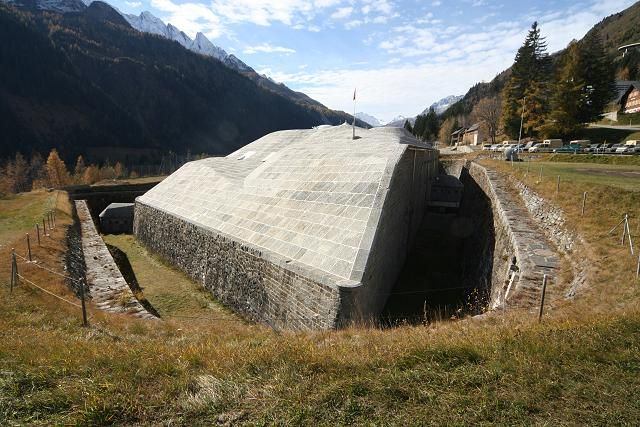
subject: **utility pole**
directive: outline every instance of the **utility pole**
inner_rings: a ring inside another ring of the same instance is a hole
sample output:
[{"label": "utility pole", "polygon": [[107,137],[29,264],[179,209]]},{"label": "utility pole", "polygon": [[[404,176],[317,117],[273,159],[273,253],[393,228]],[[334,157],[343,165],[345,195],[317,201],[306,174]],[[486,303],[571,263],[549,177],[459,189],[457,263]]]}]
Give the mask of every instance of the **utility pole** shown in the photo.
[{"label": "utility pole", "polygon": [[353,100],[354,106],[353,118],[352,131],[352,140],[354,140],[356,139],[355,135],[355,131],[356,113],[356,88],[354,88]]},{"label": "utility pole", "polygon": [[526,95],[523,99],[523,102],[521,116],[521,121],[519,135],[518,144],[522,143],[521,142],[522,135],[523,123],[524,116],[526,104]]}]

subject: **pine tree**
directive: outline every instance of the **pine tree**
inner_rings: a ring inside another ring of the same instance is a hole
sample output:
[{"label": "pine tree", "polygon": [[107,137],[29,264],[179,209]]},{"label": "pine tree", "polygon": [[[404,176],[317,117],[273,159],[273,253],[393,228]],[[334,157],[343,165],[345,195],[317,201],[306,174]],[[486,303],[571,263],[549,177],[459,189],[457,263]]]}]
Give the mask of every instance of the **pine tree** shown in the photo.
[{"label": "pine tree", "polygon": [[551,109],[546,122],[541,131],[547,136],[565,137],[575,132],[579,125],[580,121],[580,106],[583,102],[581,98],[585,86],[585,82],[582,78],[582,71],[583,67],[581,50],[577,43],[573,42],[568,48],[561,60],[553,90],[553,95],[551,101]]},{"label": "pine tree", "polygon": [[599,31],[595,29],[589,32],[581,42],[580,47],[581,72],[584,83],[582,90],[581,103],[579,106],[579,123],[585,123],[596,121],[604,110],[615,94],[614,70],[611,62],[607,56]]},{"label": "pine tree", "polygon": [[422,139],[426,129],[426,116],[424,115],[418,115],[416,118],[413,128],[413,133],[417,138]]},{"label": "pine tree", "polygon": [[546,40],[541,35],[537,22],[534,22],[523,44],[518,50],[511,71],[511,76],[503,91],[502,125],[505,133],[513,138],[519,134],[521,118],[524,105],[523,101],[525,96],[529,95],[532,99],[532,107],[528,112],[525,107],[525,118],[531,125],[528,129],[529,134],[535,130],[534,124],[542,123],[546,113],[545,108],[548,91],[549,76],[551,68],[551,60],[547,53]]},{"label": "pine tree", "polygon": [[406,120],[404,124],[404,130],[405,128],[408,132],[413,133],[413,129],[409,120]]},{"label": "pine tree", "polygon": [[46,168],[48,177],[49,185],[55,188],[59,188],[70,183],[70,179],[69,173],[64,162],[60,157],[56,149],[52,149],[47,160]]},{"label": "pine tree", "polygon": [[601,42],[598,32],[594,30],[585,37],[582,42],[572,42],[567,49],[561,60],[554,87],[551,103],[551,111],[544,127],[545,135],[570,136],[586,123],[597,120],[602,112],[613,96],[615,88],[613,78],[613,72]]},{"label": "pine tree", "polygon": [[425,128],[422,137],[423,140],[432,141],[437,139],[440,126],[439,118],[437,114],[433,108],[430,108],[425,117]]},{"label": "pine tree", "polygon": [[76,164],[74,170],[74,179],[77,183],[81,182],[83,177],[86,166],[84,159],[82,155],[79,155],[76,161]]}]

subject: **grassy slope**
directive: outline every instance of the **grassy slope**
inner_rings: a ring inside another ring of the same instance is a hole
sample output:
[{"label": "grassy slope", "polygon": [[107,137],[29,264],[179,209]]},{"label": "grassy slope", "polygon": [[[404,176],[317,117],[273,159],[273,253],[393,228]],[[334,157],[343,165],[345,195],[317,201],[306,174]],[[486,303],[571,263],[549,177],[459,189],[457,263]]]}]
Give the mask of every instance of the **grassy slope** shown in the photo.
[{"label": "grassy slope", "polygon": [[[64,307],[22,285],[10,298],[6,287],[0,288],[0,417],[0,424],[109,423],[146,423],[211,424],[215,422],[281,424],[407,424],[547,423],[554,424],[634,424],[640,417],[640,314],[637,307],[640,291],[631,272],[633,261],[615,239],[602,238],[613,219],[627,209],[637,220],[640,192],[578,182],[566,184],[556,202],[565,208],[571,225],[579,228],[595,252],[593,289],[573,302],[552,302],[546,322],[538,325],[533,312],[518,312],[480,321],[467,321],[387,330],[353,329],[329,332],[275,333],[261,326],[232,321],[206,321],[174,320],[151,323],[92,311],[91,328],[81,329],[77,310]],[[575,200],[586,187],[590,192],[589,217],[582,219]],[[554,198],[554,183],[550,178],[537,185],[531,175],[527,179],[540,192]],[[508,164],[492,162],[505,173],[513,173]],[[0,262],[0,278],[7,278],[7,265]],[[0,210],[10,209],[12,201],[0,201]],[[40,256],[60,256],[59,249]]]},{"label": "grassy slope", "polygon": [[143,290],[145,296],[163,318],[174,316],[190,316],[236,318],[229,311],[225,309],[212,298],[211,294],[192,282],[187,276],[180,272],[171,268],[158,257],[150,253],[130,235],[108,235],[104,237],[105,242],[118,248],[126,254],[136,275],[136,279]]}]

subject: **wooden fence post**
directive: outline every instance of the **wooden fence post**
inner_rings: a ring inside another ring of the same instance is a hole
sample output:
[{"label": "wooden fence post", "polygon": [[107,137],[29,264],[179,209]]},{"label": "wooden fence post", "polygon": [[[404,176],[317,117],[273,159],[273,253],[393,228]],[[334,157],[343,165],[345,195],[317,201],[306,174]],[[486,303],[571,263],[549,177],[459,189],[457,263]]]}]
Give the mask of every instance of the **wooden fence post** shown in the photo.
[{"label": "wooden fence post", "polygon": [[31,248],[30,245],[30,238],[29,233],[26,233],[26,239],[27,243],[28,255],[29,262],[32,262]]},{"label": "wooden fence post", "polygon": [[37,234],[37,238],[38,246],[41,246],[40,233],[39,228],[39,224],[36,223],[35,225]]},{"label": "wooden fence post", "polygon": [[80,280],[80,286],[81,304],[82,310],[83,326],[86,327],[88,326],[87,313],[86,313],[85,292],[85,285],[84,280]]},{"label": "wooden fence post", "polygon": [[581,215],[584,216],[586,204],[587,194],[587,192],[585,192],[583,193],[582,206],[581,211]]},{"label": "wooden fence post", "polygon": [[560,176],[558,176],[557,179],[556,192],[556,196],[560,195],[559,194],[560,186]]},{"label": "wooden fence post", "polygon": [[539,311],[539,315],[538,319],[540,323],[543,313],[546,290],[547,282],[547,276],[548,275],[544,274],[543,279],[542,290],[540,304]]},{"label": "wooden fence post", "polygon": [[43,216],[42,220],[43,226],[43,230],[44,236],[45,236],[49,235],[47,233],[45,219]]},{"label": "wooden fence post", "polygon": [[10,291],[12,292],[14,287],[18,285],[18,276],[19,272],[18,271],[16,257],[14,248],[12,248],[12,274],[11,287]]}]

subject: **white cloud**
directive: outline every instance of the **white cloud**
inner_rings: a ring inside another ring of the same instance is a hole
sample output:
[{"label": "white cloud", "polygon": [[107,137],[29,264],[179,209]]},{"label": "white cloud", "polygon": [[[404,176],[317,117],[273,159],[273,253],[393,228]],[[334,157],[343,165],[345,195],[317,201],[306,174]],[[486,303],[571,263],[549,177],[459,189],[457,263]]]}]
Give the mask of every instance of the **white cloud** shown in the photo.
[{"label": "white cloud", "polygon": [[161,18],[170,23],[186,33],[188,35],[193,38],[197,32],[202,32],[209,38],[214,39],[225,33],[225,29],[221,22],[220,18],[208,7],[202,4],[196,3],[184,3],[180,4],[174,3],[170,0],[151,0],[151,5],[155,8],[167,14]]},{"label": "white cloud", "polygon": [[296,52],[295,50],[290,48],[279,46],[275,46],[268,43],[264,43],[262,44],[248,47],[243,50],[243,53],[249,55],[257,53],[279,53],[288,55]]},{"label": "white cloud", "polygon": [[336,20],[348,18],[352,13],[353,11],[353,7],[343,7],[338,9],[333,13],[331,14],[330,18]]},{"label": "white cloud", "polygon": [[138,1],[125,1],[125,4],[130,7],[133,8],[139,8],[142,6],[142,2]]}]

